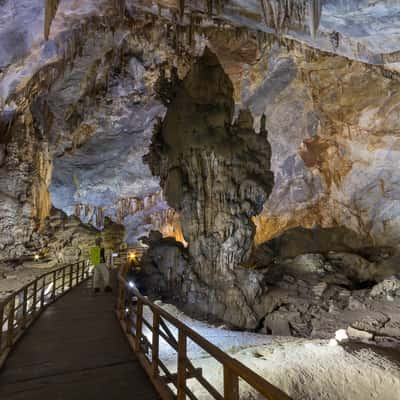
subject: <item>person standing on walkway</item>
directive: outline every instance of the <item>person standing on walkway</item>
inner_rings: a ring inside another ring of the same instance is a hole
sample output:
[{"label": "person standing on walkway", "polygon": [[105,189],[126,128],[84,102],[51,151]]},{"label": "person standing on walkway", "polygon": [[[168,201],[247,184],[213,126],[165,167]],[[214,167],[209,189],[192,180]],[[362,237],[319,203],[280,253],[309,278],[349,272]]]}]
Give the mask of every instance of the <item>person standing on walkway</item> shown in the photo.
[{"label": "person standing on walkway", "polygon": [[96,238],[96,246],[91,247],[90,255],[91,263],[94,267],[94,276],[93,280],[94,292],[97,293],[99,292],[103,283],[104,291],[108,292],[112,291],[110,284],[110,275],[109,270],[107,266],[105,254],[105,250],[101,238]]}]

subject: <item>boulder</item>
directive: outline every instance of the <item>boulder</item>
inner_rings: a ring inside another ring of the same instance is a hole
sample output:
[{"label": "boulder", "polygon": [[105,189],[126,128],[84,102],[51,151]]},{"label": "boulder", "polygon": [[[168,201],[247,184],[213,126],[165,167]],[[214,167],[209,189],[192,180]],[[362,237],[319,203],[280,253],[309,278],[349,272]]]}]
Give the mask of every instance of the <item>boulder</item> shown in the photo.
[{"label": "boulder", "polygon": [[354,328],[350,326],[349,326],[346,331],[348,336],[350,339],[363,340],[373,340],[374,336],[372,333],[362,330]]},{"label": "boulder", "polygon": [[322,274],[326,272],[324,266],[325,264],[325,260],[323,256],[319,254],[304,254],[296,257],[290,265],[290,268],[294,270],[294,272],[299,273],[313,273]]},{"label": "boulder", "polygon": [[371,291],[370,294],[371,297],[385,296],[389,296],[393,297],[398,296],[400,297],[400,280],[397,276],[393,276],[388,279],[386,279],[379,283],[374,286]]},{"label": "boulder", "polygon": [[308,229],[301,227],[297,227],[288,230],[267,242],[272,251],[277,255],[283,257],[293,257],[308,253],[319,253],[324,254],[331,251],[338,252],[355,252],[363,248],[368,246],[369,242],[355,232],[345,227],[324,228],[318,227]]},{"label": "boulder", "polygon": [[344,252],[328,252],[327,258],[331,264],[335,267],[336,271],[343,274],[353,281],[358,282],[362,282],[371,281],[374,279],[375,273],[374,275],[375,270],[374,265],[364,258],[357,254]]}]

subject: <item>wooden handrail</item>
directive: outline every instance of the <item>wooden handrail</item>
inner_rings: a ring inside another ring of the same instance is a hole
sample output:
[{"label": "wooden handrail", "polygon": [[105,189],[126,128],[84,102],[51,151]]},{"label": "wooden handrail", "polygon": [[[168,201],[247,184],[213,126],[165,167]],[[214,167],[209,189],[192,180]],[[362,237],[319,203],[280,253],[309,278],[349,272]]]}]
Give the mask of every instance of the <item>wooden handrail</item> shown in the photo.
[{"label": "wooden handrail", "polygon": [[[131,286],[120,272],[118,278],[118,296],[116,313],[129,343],[163,400],[186,399],[197,400],[196,394],[191,391],[187,384],[188,379],[196,379],[208,392],[213,399],[240,400],[239,378],[245,381],[268,400],[291,400],[287,395],[237,360],[231,357],[175,317],[140,294],[136,288]],[[42,274],[35,279],[7,297],[0,304],[0,369],[4,364],[7,357],[14,345],[47,306],[89,277],[90,265],[88,261],[79,261]],[[195,367],[188,358],[187,349],[188,339],[195,343],[223,365],[223,395],[203,376],[201,369]],[[178,353],[177,373],[172,373],[159,357],[160,337]],[[153,315],[152,321],[147,321],[144,316],[144,306],[149,307]],[[151,344],[143,334],[143,325],[150,329],[152,336]],[[172,325],[179,333],[176,339],[168,327],[167,323]],[[133,296],[137,300],[134,308],[132,304]],[[170,389],[169,384],[175,385],[175,392]],[[151,352],[151,358],[147,355]]]},{"label": "wooden handrail", "polygon": [[[2,299],[0,303],[0,369],[4,364],[6,359],[12,348],[26,330],[39,316],[47,306],[89,277],[90,265],[89,261],[79,261],[74,263],[64,265],[56,269],[43,273],[30,282],[26,284],[16,291]],[[140,257],[143,251],[142,247],[135,247],[118,254],[120,260],[129,255],[133,251]],[[113,264],[112,253],[107,255],[109,263]]]},{"label": "wooden handrail", "polygon": [[[142,365],[148,374],[163,400],[177,399],[182,400],[188,398],[196,400],[196,396],[187,385],[187,379],[195,379],[210,393],[210,398],[217,399],[236,400],[240,399],[239,384],[239,377],[268,400],[291,400],[286,394],[237,360],[233,358],[166,311],[146,298],[119,273],[118,278],[118,295],[116,312],[124,332],[128,340]],[[187,342],[188,338],[209,354],[223,366],[223,395],[220,394],[202,374],[199,370],[194,368],[187,355]],[[160,337],[178,353],[177,374],[171,373],[166,366],[159,358],[159,345]],[[150,345],[143,345],[147,340],[142,331],[143,324],[152,332],[152,339]],[[143,313],[143,306],[149,307],[153,315],[153,322],[145,320]],[[177,329],[178,335],[177,340],[171,333],[164,320]],[[137,300],[135,310],[131,300],[134,296]],[[167,384],[174,384],[175,391],[171,390]],[[147,354],[151,348],[151,359]]]},{"label": "wooden handrail", "polygon": [[0,303],[0,368],[3,366],[10,352],[15,344],[23,334],[38,317],[47,306],[89,277],[90,273],[90,265],[88,261],[79,261],[72,264],[68,264],[42,274],[10,295],[3,299]]}]

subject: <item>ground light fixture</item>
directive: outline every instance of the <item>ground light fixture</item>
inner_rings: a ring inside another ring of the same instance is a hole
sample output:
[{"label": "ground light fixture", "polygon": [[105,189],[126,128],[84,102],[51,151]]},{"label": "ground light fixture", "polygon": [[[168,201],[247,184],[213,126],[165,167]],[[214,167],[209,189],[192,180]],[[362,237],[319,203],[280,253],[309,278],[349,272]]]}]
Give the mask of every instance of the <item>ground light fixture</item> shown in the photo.
[{"label": "ground light fixture", "polygon": [[137,258],[137,254],[134,252],[130,252],[128,255],[128,259],[131,261],[135,261]]}]

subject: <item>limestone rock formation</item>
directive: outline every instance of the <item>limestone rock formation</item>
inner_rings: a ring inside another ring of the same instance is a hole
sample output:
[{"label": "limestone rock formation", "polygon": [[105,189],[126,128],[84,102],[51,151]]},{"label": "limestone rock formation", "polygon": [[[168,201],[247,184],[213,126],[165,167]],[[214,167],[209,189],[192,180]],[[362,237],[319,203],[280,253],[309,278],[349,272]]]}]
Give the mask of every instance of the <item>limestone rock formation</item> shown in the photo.
[{"label": "limestone rock formation", "polygon": [[400,306],[399,266],[396,255],[390,264],[389,258],[378,263],[370,261],[355,253],[342,253],[330,252],[324,255],[320,253],[314,254],[305,253],[292,258],[271,255],[268,264],[262,263],[257,265],[252,269],[240,267],[224,275],[224,281],[220,280],[212,284],[200,279],[186,250],[177,242],[154,235],[148,243],[150,248],[143,258],[143,274],[139,280],[148,293],[156,298],[166,296],[169,300],[173,299],[178,305],[192,315],[212,321],[221,322],[237,328],[253,330],[276,335],[323,338],[333,338],[338,329],[348,329],[354,335],[354,330],[359,331],[357,339],[381,341],[390,340],[400,340],[400,322],[398,310]]},{"label": "limestone rock formation", "polygon": [[[97,231],[81,227],[79,220],[53,216],[52,205],[80,219],[102,228],[108,217],[125,225],[131,243],[154,227],[191,244],[187,252],[170,240],[163,244],[170,267],[178,260],[172,285],[188,305],[240,327],[300,335],[330,335],[339,324],[355,329],[396,336],[397,322],[391,311],[397,306],[398,250],[400,235],[399,200],[399,96],[400,6],[397,1],[375,0],[313,1],[313,10],[286,9],[295,2],[272,0],[198,1],[142,0],[93,0],[83,1],[1,0],[0,5],[0,260],[19,259],[62,242],[72,260],[79,256],[79,235],[87,246]],[[137,211],[135,201],[151,198],[160,191],[160,183],[141,159],[148,151],[155,122],[165,116],[166,106],[172,109],[155,138],[150,162],[174,209],[162,201]],[[221,66],[202,65],[196,62],[206,46],[216,55]],[[47,236],[48,221],[68,231],[59,237],[57,227]],[[213,85],[199,85],[194,74],[202,73]],[[110,235],[111,240],[123,233],[120,225]],[[269,5],[265,22],[262,5]],[[300,24],[311,22],[310,32]],[[272,170],[275,182],[270,195]],[[156,265],[167,272],[159,258]],[[207,149],[198,150],[203,141]]]},{"label": "limestone rock formation", "polygon": [[84,224],[76,216],[67,216],[63,211],[52,208],[50,215],[46,220],[44,229],[41,236],[45,239],[43,247],[35,249],[36,253],[52,262],[57,261],[59,263],[72,263],[80,260],[89,258],[90,247],[95,244],[96,238],[102,237],[104,246],[107,251],[118,250],[124,241],[125,237],[125,230],[124,226],[113,222],[107,218],[105,222],[104,230],[100,231],[88,224]]},{"label": "limestone rock formation", "polygon": [[273,176],[270,170],[270,148],[265,129],[259,135],[253,131],[253,120],[250,113],[244,111],[240,113],[235,123],[231,125],[234,109],[232,84],[222,68],[217,58],[210,50],[206,49],[185,78],[179,85],[169,105],[165,118],[155,131],[149,154],[144,158],[149,164],[154,175],[159,176],[165,197],[170,206],[178,211],[184,236],[188,243],[188,249],[196,265],[196,271],[205,282],[212,282],[214,278],[223,279],[224,274],[248,258],[252,245],[255,230],[251,217],[259,213],[273,186]]}]

